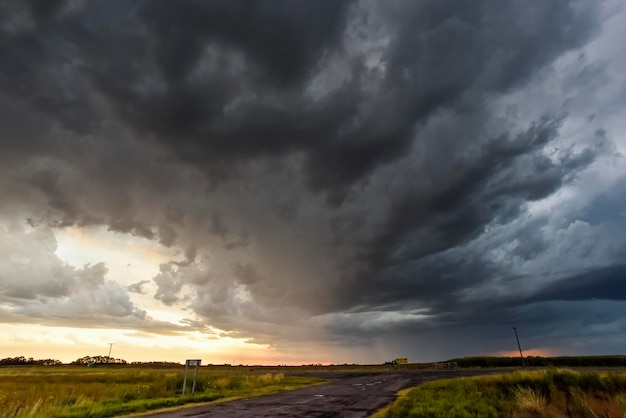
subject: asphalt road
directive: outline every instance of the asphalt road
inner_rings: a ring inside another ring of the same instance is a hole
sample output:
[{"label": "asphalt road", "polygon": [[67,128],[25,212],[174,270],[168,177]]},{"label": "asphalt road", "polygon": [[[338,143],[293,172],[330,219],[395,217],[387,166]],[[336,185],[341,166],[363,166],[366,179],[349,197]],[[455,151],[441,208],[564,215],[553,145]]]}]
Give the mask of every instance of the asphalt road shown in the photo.
[{"label": "asphalt road", "polygon": [[368,417],[379,409],[393,401],[398,391],[422,383],[445,378],[492,373],[496,370],[463,371],[455,370],[447,371],[400,371],[377,373],[312,373],[307,375],[330,379],[328,384],[320,385],[277,394],[245,399],[219,404],[202,406],[149,415],[150,418],[169,418],[238,417],[244,418],[261,417],[274,417],[291,418],[296,417],[319,418],[357,418]]}]

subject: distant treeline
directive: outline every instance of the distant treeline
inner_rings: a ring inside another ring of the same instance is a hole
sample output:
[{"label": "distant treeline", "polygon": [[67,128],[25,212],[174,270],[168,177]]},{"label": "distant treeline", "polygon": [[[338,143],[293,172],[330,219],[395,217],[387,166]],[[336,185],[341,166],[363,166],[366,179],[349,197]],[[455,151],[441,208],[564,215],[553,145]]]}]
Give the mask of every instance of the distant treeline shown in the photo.
[{"label": "distant treeline", "polygon": [[69,364],[76,365],[87,365],[108,364],[128,364],[125,360],[121,359],[117,359],[112,357],[107,356],[103,356],[97,355],[99,356],[86,356],[78,359]]},{"label": "distant treeline", "polygon": [[[65,364],[59,360],[53,359],[39,359],[27,358],[23,356],[5,358],[0,360],[0,366],[36,365],[51,366],[61,365]],[[125,360],[106,356],[84,356],[68,364],[73,365],[113,365],[125,365],[129,363]],[[176,362],[158,361],[154,361],[140,362],[136,361],[129,364],[136,366],[165,367],[181,366],[181,364]]]},{"label": "distant treeline", "polygon": [[54,365],[58,365],[62,364],[61,361],[54,359],[38,359],[36,360],[32,358],[26,358],[22,356],[17,357],[13,357],[5,358],[0,360],[0,366],[30,365],[42,365],[47,366]]},{"label": "distant treeline", "polygon": [[468,357],[452,359],[447,361],[448,363],[455,362],[460,367],[516,367],[524,365],[534,367],[547,367],[551,366],[558,367],[626,367],[626,356],[620,355],[610,355],[608,356],[572,356],[550,357],[529,356],[524,358],[523,363],[521,357],[489,357],[485,356],[475,357]]},{"label": "distant treeline", "polygon": [[129,363],[123,359],[114,358],[106,356],[86,356],[76,360],[71,363],[73,365],[87,365],[91,366],[98,365],[108,365],[112,364],[119,365],[124,365],[128,364],[136,366],[167,367],[180,366],[181,364],[176,362],[158,361],[148,361],[144,362],[136,361]]}]

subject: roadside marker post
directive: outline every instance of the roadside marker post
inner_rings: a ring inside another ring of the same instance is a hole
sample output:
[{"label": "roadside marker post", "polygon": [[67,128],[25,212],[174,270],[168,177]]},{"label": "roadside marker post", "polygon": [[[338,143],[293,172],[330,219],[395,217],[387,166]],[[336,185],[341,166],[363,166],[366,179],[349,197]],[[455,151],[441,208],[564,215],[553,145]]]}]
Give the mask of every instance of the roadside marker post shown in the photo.
[{"label": "roadside marker post", "polygon": [[196,383],[197,379],[198,371],[201,361],[200,359],[187,359],[185,365],[184,379],[183,382],[182,395],[185,395],[186,391],[187,378],[189,366],[195,366],[194,378],[193,379],[191,394],[195,394]]}]

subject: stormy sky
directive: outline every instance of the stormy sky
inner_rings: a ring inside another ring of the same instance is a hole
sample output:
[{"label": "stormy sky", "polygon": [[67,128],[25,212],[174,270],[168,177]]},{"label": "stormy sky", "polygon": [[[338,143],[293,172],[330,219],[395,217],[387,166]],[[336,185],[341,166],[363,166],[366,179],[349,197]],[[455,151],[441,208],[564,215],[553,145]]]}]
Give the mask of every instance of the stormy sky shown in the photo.
[{"label": "stormy sky", "polygon": [[[24,344],[4,349],[25,352],[43,332],[49,344],[69,338],[75,344],[94,330],[117,330],[105,337],[142,336],[154,346],[173,338],[181,348],[191,339],[206,347],[226,341],[242,341],[259,362],[382,362],[402,355],[414,361],[442,360],[456,356],[511,353],[517,348],[511,327],[518,327],[523,349],[532,354],[621,354],[626,340],[626,112],[626,12],[620,0],[443,1],[439,0],[291,0],[225,1],[0,0],[0,327],[5,339]],[[143,354],[126,350],[127,359],[139,359]]]}]

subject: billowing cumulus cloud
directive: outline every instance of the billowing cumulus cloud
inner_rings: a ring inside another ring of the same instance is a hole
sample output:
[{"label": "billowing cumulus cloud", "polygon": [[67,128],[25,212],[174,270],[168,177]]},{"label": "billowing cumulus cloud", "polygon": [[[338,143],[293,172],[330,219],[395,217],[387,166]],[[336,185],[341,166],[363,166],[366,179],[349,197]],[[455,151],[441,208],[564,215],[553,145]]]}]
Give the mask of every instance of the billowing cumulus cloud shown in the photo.
[{"label": "billowing cumulus cloud", "polygon": [[[615,42],[623,34],[624,15],[618,2],[533,1],[522,4],[510,1],[320,1],[298,3],[276,0],[248,3],[228,1],[78,2],[69,1],[2,4],[0,16],[0,187],[2,216],[32,224],[23,247],[2,244],[2,299],[23,310],[34,300],[70,298],[50,310],[79,310],[70,297],[91,288],[88,307],[114,317],[146,317],[127,295],[151,292],[153,302],[186,310],[191,320],[256,341],[289,347],[313,342],[357,347],[380,337],[386,353],[422,346],[410,354],[430,358],[437,352],[456,355],[505,350],[510,325],[527,328],[534,347],[559,345],[548,337],[565,328],[567,338],[617,333],[622,324],[597,302],[610,300],[615,309],[623,310],[624,205],[624,64]],[[69,227],[106,226],[110,231],[180,249],[180,257],[161,264],[151,282],[130,279],[125,288],[105,279],[105,263],[73,268],[54,259],[53,230]],[[35,251],[45,251],[35,270],[19,267]],[[467,338],[467,353],[459,352],[445,335]],[[586,326],[573,326],[585,314],[567,315],[579,308],[593,317]],[[34,234],[51,234],[52,238],[31,249]],[[485,346],[472,333],[499,335]],[[601,351],[601,342],[589,338],[589,350]]]},{"label": "billowing cumulus cloud", "polygon": [[0,229],[0,243],[1,247],[0,276],[2,283],[2,296],[3,316],[6,320],[40,320],[44,323],[49,320],[60,319],[69,323],[79,322],[81,316],[94,323],[103,318],[111,318],[112,322],[117,318],[129,317],[142,320],[145,316],[145,312],[133,305],[125,291],[116,283],[106,280],[107,268],[103,263],[76,268],[61,261],[54,253],[57,248],[57,243],[52,231],[47,228],[37,229],[28,233],[18,226],[12,225],[8,230]]}]

